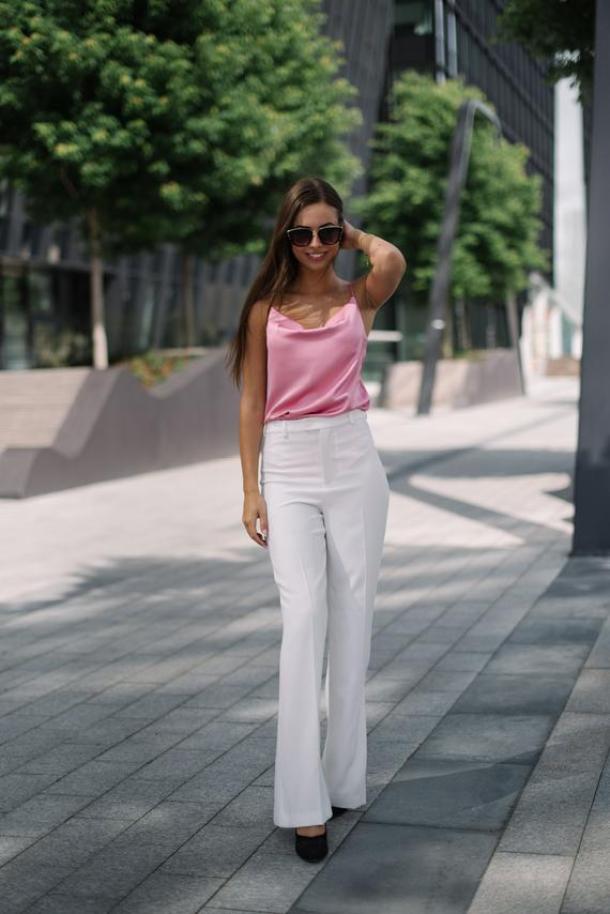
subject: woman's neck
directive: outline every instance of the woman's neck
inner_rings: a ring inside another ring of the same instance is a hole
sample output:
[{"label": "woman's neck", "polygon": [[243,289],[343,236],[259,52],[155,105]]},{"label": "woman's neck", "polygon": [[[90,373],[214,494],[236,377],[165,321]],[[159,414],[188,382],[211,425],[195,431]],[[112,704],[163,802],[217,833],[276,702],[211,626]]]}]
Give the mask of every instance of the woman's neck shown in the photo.
[{"label": "woman's neck", "polygon": [[341,282],[337,275],[333,272],[318,276],[298,274],[291,287],[286,290],[292,294],[318,296],[331,295],[335,294],[342,289]]}]

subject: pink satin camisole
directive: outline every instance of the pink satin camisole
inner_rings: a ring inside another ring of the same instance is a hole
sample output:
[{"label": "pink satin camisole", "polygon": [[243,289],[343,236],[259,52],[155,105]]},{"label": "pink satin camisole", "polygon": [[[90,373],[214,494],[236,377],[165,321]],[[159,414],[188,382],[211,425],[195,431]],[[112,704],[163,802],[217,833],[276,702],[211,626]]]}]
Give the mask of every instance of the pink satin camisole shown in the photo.
[{"label": "pink satin camisole", "polygon": [[321,327],[308,328],[271,306],[269,311],[266,329],[267,353],[267,387],[264,422],[276,419],[290,419],[310,415],[333,415],[358,408],[366,411],[370,404],[368,393],[361,379],[361,371],[367,347],[368,337],[353,289],[349,301]]}]

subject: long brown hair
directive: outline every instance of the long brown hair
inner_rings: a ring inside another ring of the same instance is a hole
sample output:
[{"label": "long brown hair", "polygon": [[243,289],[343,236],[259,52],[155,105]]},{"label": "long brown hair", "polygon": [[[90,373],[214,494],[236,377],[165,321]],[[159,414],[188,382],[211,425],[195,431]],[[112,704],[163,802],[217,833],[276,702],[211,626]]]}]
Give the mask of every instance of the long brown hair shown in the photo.
[{"label": "long brown hair", "polygon": [[240,387],[242,379],[242,372],[246,349],[248,317],[253,306],[259,299],[268,298],[271,306],[282,297],[298,274],[298,264],[284,230],[291,227],[301,208],[308,205],[323,202],[337,209],[338,224],[343,225],[343,202],[336,190],[326,181],[319,177],[303,177],[294,183],[287,191],[280,205],[269,247],[258,272],[247,294],[240,317],[237,332],[230,342],[226,362],[230,375],[236,386]]}]

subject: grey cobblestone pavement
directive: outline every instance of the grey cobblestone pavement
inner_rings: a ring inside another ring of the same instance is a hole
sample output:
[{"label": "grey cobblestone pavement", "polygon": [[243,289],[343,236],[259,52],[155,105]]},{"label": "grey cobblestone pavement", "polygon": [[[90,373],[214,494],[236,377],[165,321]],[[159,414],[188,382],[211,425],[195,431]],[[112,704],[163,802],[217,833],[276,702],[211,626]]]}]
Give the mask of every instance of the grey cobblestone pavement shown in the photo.
[{"label": "grey cobblestone pavement", "polygon": [[610,561],[569,558],[571,523],[570,483],[576,434],[576,383],[565,379],[537,383],[530,396],[423,418],[372,408],[369,420],[392,490],[367,687],[368,747],[367,804],[328,823],[330,854],[315,866],[295,856],[292,830],[274,827],[272,816],[278,661],[281,632],[279,602],[267,553],[248,538],[241,525],[241,474],[238,456],[13,502],[0,502],[2,521],[0,711],[0,914],[166,914],[288,912],[411,914],[609,914],[610,748]]}]

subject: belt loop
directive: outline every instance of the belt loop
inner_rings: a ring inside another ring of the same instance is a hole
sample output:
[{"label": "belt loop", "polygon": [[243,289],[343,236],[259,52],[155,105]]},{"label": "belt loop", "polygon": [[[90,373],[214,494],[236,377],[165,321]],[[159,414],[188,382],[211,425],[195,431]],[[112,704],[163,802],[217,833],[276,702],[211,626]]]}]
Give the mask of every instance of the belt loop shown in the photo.
[{"label": "belt loop", "polygon": [[283,419],[285,420],[282,420],[282,437],[284,438],[288,438],[288,420]]},{"label": "belt loop", "polygon": [[357,420],[356,414],[354,411],[350,411],[348,415],[349,416],[349,420],[351,424],[355,424]]}]

